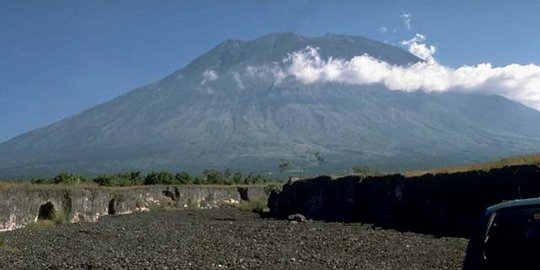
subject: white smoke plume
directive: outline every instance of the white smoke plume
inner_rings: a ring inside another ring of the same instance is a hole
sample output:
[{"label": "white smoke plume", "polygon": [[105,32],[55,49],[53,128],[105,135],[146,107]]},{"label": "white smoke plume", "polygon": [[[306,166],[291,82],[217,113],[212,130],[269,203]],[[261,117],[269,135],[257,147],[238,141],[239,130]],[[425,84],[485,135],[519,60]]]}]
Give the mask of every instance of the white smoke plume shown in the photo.
[{"label": "white smoke plume", "polygon": [[425,39],[423,35],[417,34],[413,39],[401,42],[408,47],[409,51],[425,61],[406,66],[397,66],[374,58],[368,55],[356,56],[349,60],[329,58],[325,60],[321,58],[316,48],[308,47],[304,50],[292,53],[284,61],[286,65],[283,72],[306,84],[321,82],[335,82],[359,85],[374,84],[382,84],[391,90],[437,92],[455,91],[468,92],[478,92],[503,96],[511,100],[516,101],[540,111],[540,66],[533,64],[524,65],[514,64],[494,68],[490,63],[482,63],[475,66],[464,66],[457,68],[447,67],[438,63],[433,56],[436,51],[436,47],[424,44]]}]

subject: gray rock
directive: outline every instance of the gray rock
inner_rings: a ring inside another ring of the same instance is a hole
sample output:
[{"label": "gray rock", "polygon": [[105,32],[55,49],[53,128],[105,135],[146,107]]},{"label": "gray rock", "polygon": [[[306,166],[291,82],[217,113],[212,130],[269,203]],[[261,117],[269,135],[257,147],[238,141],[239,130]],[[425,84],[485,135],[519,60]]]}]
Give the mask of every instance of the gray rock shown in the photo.
[{"label": "gray rock", "polygon": [[307,222],[307,219],[301,214],[293,214],[288,216],[288,220],[292,222],[292,221],[301,222]]}]

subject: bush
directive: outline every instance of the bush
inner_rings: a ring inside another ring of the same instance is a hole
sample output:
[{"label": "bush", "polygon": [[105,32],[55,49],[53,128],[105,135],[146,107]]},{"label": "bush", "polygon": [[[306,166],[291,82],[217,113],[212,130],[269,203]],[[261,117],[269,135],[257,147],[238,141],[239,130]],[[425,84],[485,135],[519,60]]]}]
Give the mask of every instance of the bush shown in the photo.
[{"label": "bush", "polygon": [[174,175],[172,173],[164,171],[160,172],[152,172],[144,176],[139,171],[99,176],[92,179],[86,179],[82,176],[66,173],[62,173],[52,178],[46,178],[32,179],[31,182],[35,184],[79,184],[91,182],[101,186],[122,186],[151,185],[195,184],[196,185],[220,185],[261,184],[271,182],[274,180],[268,176],[256,175],[250,174],[244,177],[241,172],[234,172],[229,169],[223,171],[219,171],[214,169],[204,170],[202,176],[191,176],[188,172],[183,171]]},{"label": "bush", "polygon": [[190,198],[189,198],[186,205],[189,210],[199,209],[200,207],[199,203],[198,203],[194,200]]},{"label": "bush", "polygon": [[67,219],[67,217],[64,211],[59,211],[55,213],[52,219],[53,224],[55,225],[59,225],[64,223]]},{"label": "bush", "polygon": [[152,185],[161,184],[163,185],[174,184],[176,179],[171,173],[167,172],[152,172],[145,177],[144,184],[147,185]]},{"label": "bush", "polygon": [[54,180],[52,180],[54,184],[77,184],[87,181],[82,177],[77,175],[66,173],[62,173],[52,179]]},{"label": "bush", "polygon": [[143,184],[144,180],[139,171],[136,171],[128,173],[111,175],[105,175],[97,177],[93,181],[98,184],[104,186],[130,186],[139,185]]},{"label": "bush", "polygon": [[267,211],[267,202],[266,198],[262,197],[257,199],[247,201],[243,201],[239,204],[238,208],[242,211],[260,213]]},{"label": "bush", "polygon": [[193,181],[192,176],[188,173],[184,171],[183,172],[177,173],[175,177],[178,183],[183,184],[191,184]]},{"label": "bush", "polygon": [[207,184],[224,184],[226,179],[224,177],[222,173],[213,169],[209,170],[205,170],[203,173],[203,174],[205,176]]},{"label": "bush", "polygon": [[66,211],[65,213],[62,209],[58,211],[54,212],[49,216],[43,217],[38,219],[37,221],[26,226],[26,228],[33,230],[42,230],[47,229],[63,224],[67,219]]},{"label": "bush", "polygon": [[52,178],[45,178],[35,179],[31,180],[32,183],[39,184],[78,184],[83,183],[87,181],[84,177],[81,176],[68,173],[61,173],[56,176]]},{"label": "bush", "polygon": [[243,177],[242,178],[242,173],[238,172],[236,172],[232,177],[232,182],[235,184],[241,184]]}]

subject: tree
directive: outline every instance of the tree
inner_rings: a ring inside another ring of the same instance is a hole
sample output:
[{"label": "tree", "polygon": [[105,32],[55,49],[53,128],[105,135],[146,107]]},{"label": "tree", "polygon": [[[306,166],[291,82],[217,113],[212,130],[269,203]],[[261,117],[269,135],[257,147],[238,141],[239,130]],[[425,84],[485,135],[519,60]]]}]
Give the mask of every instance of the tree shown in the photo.
[{"label": "tree", "polygon": [[205,170],[203,173],[204,177],[205,175],[206,181],[210,184],[223,184],[224,182],[223,176],[222,173],[213,169],[209,169],[211,170]]},{"label": "tree", "polygon": [[232,182],[235,184],[240,184],[242,182],[243,176],[242,178],[242,174],[241,172],[237,172],[233,174],[232,178]]},{"label": "tree", "polygon": [[175,180],[175,178],[171,173],[167,172],[152,172],[146,176],[144,182],[145,185],[166,184],[173,184]]},{"label": "tree", "polygon": [[191,184],[193,181],[192,176],[188,173],[185,171],[181,171],[183,172],[177,173],[175,177],[178,182],[182,184]]}]

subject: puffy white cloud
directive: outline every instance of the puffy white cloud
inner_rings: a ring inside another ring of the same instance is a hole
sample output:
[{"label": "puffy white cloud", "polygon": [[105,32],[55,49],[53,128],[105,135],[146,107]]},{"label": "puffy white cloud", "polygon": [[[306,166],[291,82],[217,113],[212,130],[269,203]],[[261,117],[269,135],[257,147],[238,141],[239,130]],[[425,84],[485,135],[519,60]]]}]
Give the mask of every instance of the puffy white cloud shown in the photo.
[{"label": "puffy white cloud", "polygon": [[417,33],[413,38],[409,40],[401,41],[401,44],[408,47],[409,51],[416,56],[430,63],[434,63],[436,62],[433,56],[436,51],[436,47],[429,45],[425,44],[425,36]]},{"label": "puffy white cloud", "polygon": [[218,75],[214,70],[208,69],[204,71],[202,75],[203,75],[203,80],[201,81],[201,85],[203,85],[207,83],[208,82],[216,80],[220,77]]},{"label": "puffy white cloud", "polygon": [[412,39],[402,43],[409,47],[410,52],[427,61],[405,66],[393,65],[367,55],[356,56],[349,60],[332,58],[326,59],[321,58],[316,48],[308,47],[301,51],[291,53],[284,62],[283,72],[288,76],[295,78],[305,84],[311,84],[319,82],[335,82],[359,85],[376,84],[382,84],[391,90],[408,91],[442,92],[449,91],[476,92],[499,95],[534,108],[540,110],[540,66],[532,64],[526,65],[513,64],[500,67],[494,67],[489,63],[484,63],[473,66],[464,66],[457,68],[446,67],[440,64],[433,58],[436,48],[422,43],[426,38],[421,35],[417,35]]},{"label": "puffy white cloud", "polygon": [[385,33],[388,32],[388,28],[384,26],[383,26],[379,28],[379,30],[381,33]]}]

